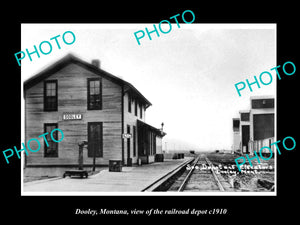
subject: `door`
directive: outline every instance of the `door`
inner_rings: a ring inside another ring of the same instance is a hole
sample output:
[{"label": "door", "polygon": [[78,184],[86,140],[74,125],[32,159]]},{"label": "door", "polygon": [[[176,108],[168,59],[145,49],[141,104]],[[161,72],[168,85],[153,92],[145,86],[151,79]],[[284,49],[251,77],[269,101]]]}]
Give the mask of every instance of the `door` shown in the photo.
[{"label": "door", "polygon": [[103,123],[101,122],[89,122],[88,125],[88,157],[94,157],[92,158],[98,157],[103,157]]},{"label": "door", "polygon": [[[131,138],[127,138],[127,166],[131,166],[132,165],[132,161],[130,153],[131,142]],[[130,134],[130,125],[127,125],[127,134]]]},{"label": "door", "polygon": [[253,115],[253,122],[254,136],[254,140],[260,140],[269,138],[274,137],[274,114],[259,114],[257,115]]},{"label": "door", "polygon": [[250,139],[250,126],[248,125],[242,125],[242,149],[246,149],[246,151],[242,153],[249,153],[248,144],[248,143]]},{"label": "door", "polygon": [[136,157],[136,126],[133,126],[133,156]]}]

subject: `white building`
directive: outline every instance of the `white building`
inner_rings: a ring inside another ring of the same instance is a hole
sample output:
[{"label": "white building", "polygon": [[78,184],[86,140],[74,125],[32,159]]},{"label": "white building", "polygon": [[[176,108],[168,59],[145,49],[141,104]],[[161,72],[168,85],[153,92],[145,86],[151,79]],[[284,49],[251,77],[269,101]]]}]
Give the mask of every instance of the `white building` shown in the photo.
[{"label": "white building", "polygon": [[[233,118],[233,130],[234,134],[233,135],[234,139],[233,144],[233,150],[240,152],[244,154],[248,154],[252,155],[254,151],[258,152],[262,146],[266,146],[270,147],[274,152],[274,146],[270,146],[274,141],[274,136],[275,118],[274,116],[275,112],[274,110],[275,100],[273,96],[252,96],[250,99],[250,103],[251,105],[250,110],[243,110],[239,111],[240,118]],[[264,149],[266,154],[268,153],[268,149]],[[239,128],[236,127],[238,122],[239,120]]]},{"label": "white building", "polygon": [[240,138],[240,118],[233,118],[233,144],[232,148],[233,152],[236,152],[241,153]]}]

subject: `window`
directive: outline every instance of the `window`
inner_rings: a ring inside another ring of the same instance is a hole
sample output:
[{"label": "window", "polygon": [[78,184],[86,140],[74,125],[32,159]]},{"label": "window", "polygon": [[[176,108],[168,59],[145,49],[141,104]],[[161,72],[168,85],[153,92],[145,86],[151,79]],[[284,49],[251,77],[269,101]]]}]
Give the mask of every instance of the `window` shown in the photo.
[{"label": "window", "polygon": [[[57,123],[47,123],[49,124],[44,124],[44,132],[49,134],[45,136],[47,143],[45,141],[44,144],[44,157],[58,157],[58,143],[53,141],[50,134],[53,129],[58,128]],[[58,131],[55,131],[52,133],[53,139],[58,140]],[[48,143],[48,145],[46,144]]]},{"label": "window", "polygon": [[135,99],[135,116],[137,116],[137,106],[138,104],[137,99]]},{"label": "window", "polygon": [[239,131],[240,121],[237,119],[233,119],[233,131]]},{"label": "window", "polygon": [[131,112],[131,107],[132,101],[131,96],[128,92],[128,112],[132,113]]},{"label": "window", "polygon": [[252,107],[253,109],[266,108],[274,108],[274,98],[270,98],[272,99],[253,99],[252,102]]},{"label": "window", "polygon": [[250,113],[241,113],[241,121],[250,121]]},{"label": "window", "polygon": [[57,111],[57,80],[49,80],[44,82],[44,111]]},{"label": "window", "polygon": [[143,107],[141,103],[140,105],[140,116],[141,120],[143,116]]},{"label": "window", "polygon": [[98,78],[88,78],[88,110],[101,110],[102,108],[102,89],[101,80]]}]

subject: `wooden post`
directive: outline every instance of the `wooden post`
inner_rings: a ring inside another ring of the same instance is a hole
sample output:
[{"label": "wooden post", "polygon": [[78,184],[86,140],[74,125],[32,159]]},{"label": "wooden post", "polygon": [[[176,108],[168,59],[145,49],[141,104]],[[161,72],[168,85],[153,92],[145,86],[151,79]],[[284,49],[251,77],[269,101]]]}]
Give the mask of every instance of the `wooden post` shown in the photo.
[{"label": "wooden post", "polygon": [[79,166],[79,170],[83,170],[83,145],[79,145],[79,160],[78,158]]},{"label": "wooden post", "polygon": [[94,147],[93,154],[93,167],[92,171],[95,171],[95,159],[96,161],[95,153],[95,149]]}]

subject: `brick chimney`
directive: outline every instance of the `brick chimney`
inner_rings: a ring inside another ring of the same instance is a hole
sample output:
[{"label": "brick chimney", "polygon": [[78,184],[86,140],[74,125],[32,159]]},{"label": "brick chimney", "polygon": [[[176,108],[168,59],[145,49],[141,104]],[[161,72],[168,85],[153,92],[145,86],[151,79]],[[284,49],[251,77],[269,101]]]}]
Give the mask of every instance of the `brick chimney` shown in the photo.
[{"label": "brick chimney", "polygon": [[100,60],[96,59],[93,59],[91,63],[93,65],[99,68],[100,68]]}]

